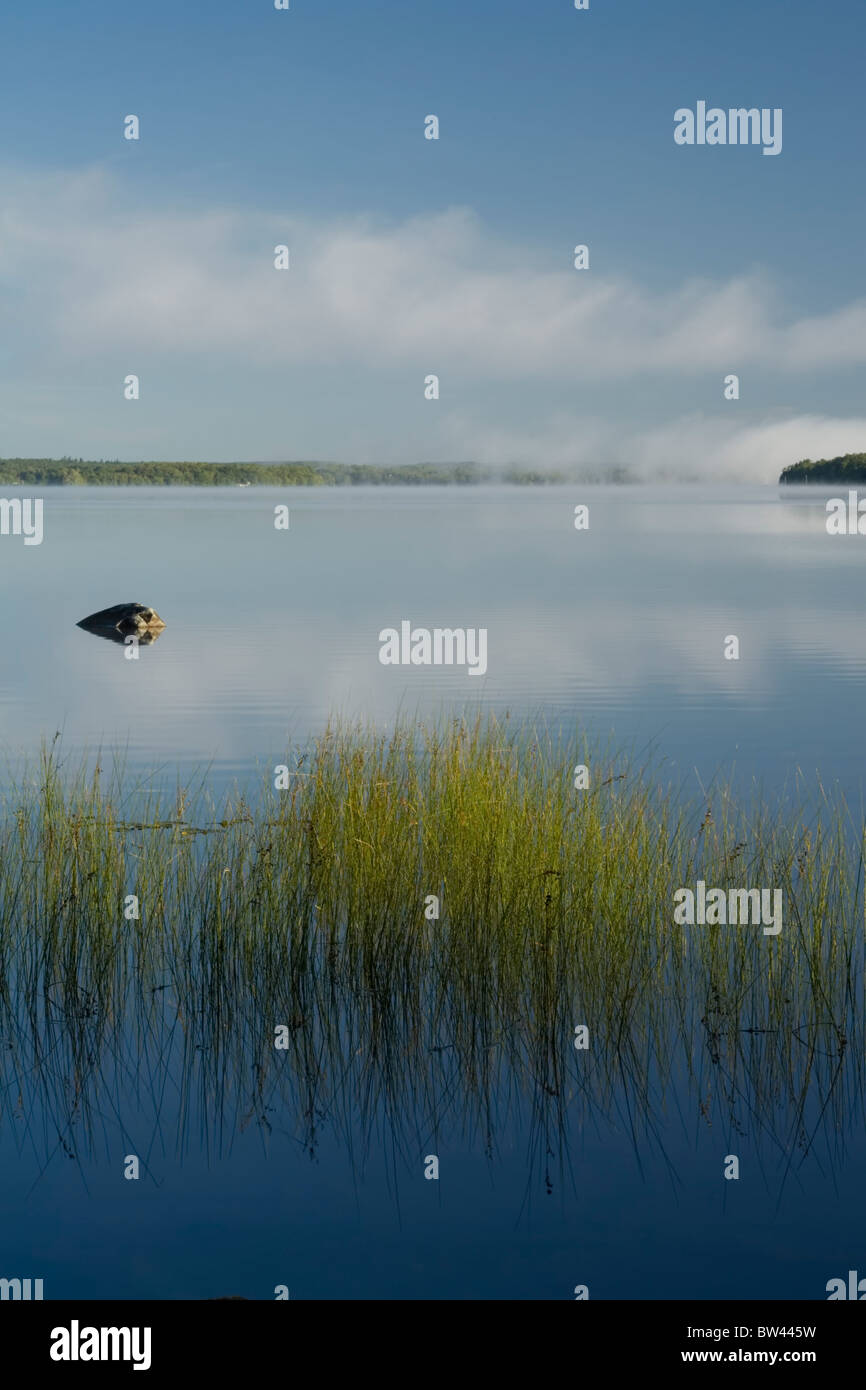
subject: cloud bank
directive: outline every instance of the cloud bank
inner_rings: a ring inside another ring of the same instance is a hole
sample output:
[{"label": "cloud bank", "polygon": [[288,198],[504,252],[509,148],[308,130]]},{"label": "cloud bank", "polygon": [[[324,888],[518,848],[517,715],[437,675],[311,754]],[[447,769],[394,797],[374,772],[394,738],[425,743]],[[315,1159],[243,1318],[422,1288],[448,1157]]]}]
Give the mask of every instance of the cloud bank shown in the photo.
[{"label": "cloud bank", "polygon": [[[803,318],[789,315],[769,277],[759,271],[723,282],[690,279],[665,292],[654,292],[622,277],[573,270],[568,246],[557,266],[539,263],[539,252],[503,243],[466,208],[453,208],[394,224],[364,216],[317,223],[285,211],[134,207],[117,178],[98,169],[77,173],[28,175],[6,170],[0,217],[0,311],[23,362],[81,363],[89,356],[155,354],[163,363],[233,368],[242,408],[244,373],[283,367],[448,374],[452,381],[525,388],[527,429],[506,428],[488,405],[480,415],[443,407],[428,432],[406,442],[444,457],[543,466],[618,463],[643,476],[720,476],[768,480],[794,459],[863,448],[864,421],[814,413],[757,423],[733,407],[713,418],[686,410],[664,425],[641,429],[639,421],[542,412],[531,392],[575,381],[613,385],[643,379],[683,382],[680,398],[687,404],[702,376],[723,374],[757,368],[778,373],[830,373],[866,362],[866,299]],[[380,439],[365,448],[356,428],[348,451],[329,441],[316,456],[389,456]],[[274,247],[290,246],[291,270],[274,270]]]}]

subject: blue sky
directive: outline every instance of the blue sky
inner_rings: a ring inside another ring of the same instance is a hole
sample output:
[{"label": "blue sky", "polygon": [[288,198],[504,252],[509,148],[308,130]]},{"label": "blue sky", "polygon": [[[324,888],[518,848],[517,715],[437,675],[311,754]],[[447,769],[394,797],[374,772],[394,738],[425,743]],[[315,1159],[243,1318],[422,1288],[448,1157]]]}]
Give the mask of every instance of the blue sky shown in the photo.
[{"label": "blue sky", "polygon": [[[855,0],[595,1],[582,13],[569,0],[297,1],[284,13],[270,3],[84,3],[20,7],[3,15],[0,51],[0,454],[144,457],[417,459],[481,457],[489,461],[630,463],[655,474],[665,458],[755,478],[772,477],[779,459],[866,446],[861,391],[866,361],[862,67],[866,12]],[[673,111],[697,103],[784,109],[784,151],[773,159],[752,148],[680,148],[673,142]],[[291,245],[290,285],[272,268],[275,241]],[[129,371],[141,375],[141,400],[124,402],[121,382]],[[741,400],[724,402],[721,381],[731,371],[741,375]],[[571,252],[578,241],[590,245],[591,270],[575,272]],[[141,140],[122,139],[123,116],[140,116]],[[440,375],[440,401],[423,400],[423,378]],[[439,142],[422,138],[427,113],[441,119]]]}]

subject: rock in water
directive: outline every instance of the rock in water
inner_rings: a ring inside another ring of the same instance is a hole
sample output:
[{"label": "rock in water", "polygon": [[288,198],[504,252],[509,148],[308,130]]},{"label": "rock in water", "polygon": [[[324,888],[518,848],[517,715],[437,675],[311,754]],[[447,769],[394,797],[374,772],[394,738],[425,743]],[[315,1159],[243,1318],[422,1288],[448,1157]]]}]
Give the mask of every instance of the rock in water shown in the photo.
[{"label": "rock in water", "polygon": [[78,622],[79,627],[117,641],[123,641],[125,635],[137,635],[139,639],[150,642],[154,641],[166,625],[153,608],[139,603],[123,603],[92,614]]}]

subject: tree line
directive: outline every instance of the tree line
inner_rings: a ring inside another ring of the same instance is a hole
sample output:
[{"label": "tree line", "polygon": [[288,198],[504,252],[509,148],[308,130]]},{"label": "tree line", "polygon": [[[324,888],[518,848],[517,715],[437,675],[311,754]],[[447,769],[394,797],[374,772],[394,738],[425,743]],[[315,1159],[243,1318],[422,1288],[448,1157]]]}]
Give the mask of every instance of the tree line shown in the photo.
[{"label": "tree line", "polygon": [[177,486],[225,486],[245,483],[276,486],[318,486],[472,484],[501,481],[516,484],[562,483],[568,481],[562,474],[515,468],[498,471],[484,469],[473,463],[441,465],[424,463],[388,466],[308,462],[266,464],[246,463],[88,461],[66,457],[59,459],[0,459],[0,484],[24,485]]},{"label": "tree line", "polygon": [[831,484],[866,481],[866,453],[853,453],[829,459],[813,460],[805,459],[784,469],[780,476],[779,482],[783,484],[794,483],[824,483]]}]

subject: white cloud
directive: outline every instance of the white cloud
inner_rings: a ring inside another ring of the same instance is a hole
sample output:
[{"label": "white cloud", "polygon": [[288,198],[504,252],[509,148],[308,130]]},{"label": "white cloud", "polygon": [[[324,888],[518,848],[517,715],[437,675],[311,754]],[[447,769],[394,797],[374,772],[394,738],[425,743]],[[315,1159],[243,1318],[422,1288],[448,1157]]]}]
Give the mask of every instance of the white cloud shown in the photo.
[{"label": "white cloud", "polygon": [[[442,363],[474,379],[617,380],[644,373],[693,375],[757,365],[784,371],[820,370],[866,361],[866,299],[800,320],[787,316],[766,276],[756,273],[725,282],[690,281],[667,293],[652,293],[621,277],[574,271],[564,247],[561,269],[540,268],[532,254],[503,244],[464,208],[384,226],[366,217],[320,224],[270,211],[169,211],[132,207],[120,185],[103,172],[72,175],[5,176],[0,221],[0,305],[44,347],[74,355],[136,345],[137,349],[249,363],[435,368]],[[273,247],[283,241],[291,245],[292,269],[284,273],[273,270]]]}]

